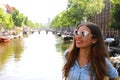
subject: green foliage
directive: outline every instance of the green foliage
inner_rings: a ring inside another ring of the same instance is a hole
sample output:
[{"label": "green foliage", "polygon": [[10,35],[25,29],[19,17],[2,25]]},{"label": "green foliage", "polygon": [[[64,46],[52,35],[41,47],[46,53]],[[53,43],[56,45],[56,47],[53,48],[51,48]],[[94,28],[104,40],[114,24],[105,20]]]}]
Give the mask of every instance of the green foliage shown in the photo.
[{"label": "green foliage", "polygon": [[58,15],[52,20],[51,24],[52,28],[56,28],[61,26],[60,21],[60,15]]},{"label": "green foliage", "polygon": [[37,28],[43,27],[42,26],[42,25],[38,23],[34,23],[34,27]]},{"label": "green foliage", "polygon": [[33,23],[32,21],[27,18],[29,17],[26,17],[21,13],[18,11],[20,10],[14,9],[14,14],[13,12],[12,16],[14,23],[15,26],[22,27],[24,25],[25,25],[32,28],[37,28],[41,27],[41,24],[37,23]]},{"label": "green foliage", "polygon": [[120,0],[111,0],[109,1],[113,4],[120,4]]},{"label": "green foliage", "polygon": [[29,27],[34,28],[39,28],[43,26],[39,23],[34,23],[26,17],[24,21],[24,24]]},{"label": "green foliage", "polygon": [[[101,11],[104,7],[104,0],[68,0],[70,1],[68,9],[69,8],[74,8],[69,11],[71,12],[78,17],[76,18],[80,23],[81,19],[82,21],[86,21],[90,19],[94,14],[97,14],[101,12]],[[71,7],[70,5],[71,2]]]},{"label": "green foliage", "polygon": [[3,26],[4,24],[3,25],[4,20],[4,13],[1,7],[0,9],[0,24],[1,22]]},{"label": "green foliage", "polygon": [[4,29],[12,29],[13,25],[14,25],[13,22],[12,18],[10,14],[4,12],[2,8],[0,8],[0,23],[3,25]]},{"label": "green foliage", "polygon": [[53,27],[67,27],[71,26],[75,27],[76,23],[84,21],[88,21],[94,14],[97,14],[101,12],[101,11],[104,7],[104,0],[68,0],[68,6],[65,11],[62,12],[54,18],[51,24]]},{"label": "green foliage", "polygon": [[25,17],[24,24],[27,25],[28,17]]},{"label": "green foliage", "polygon": [[12,15],[13,20],[14,24],[14,25],[19,27],[23,26],[24,21],[24,17],[25,18],[23,14],[22,14],[16,9],[14,9],[14,11]]},{"label": "green foliage", "polygon": [[60,22],[62,27],[66,27],[70,26],[70,23],[69,18],[67,14],[68,13],[64,11],[61,13]]},{"label": "green foliage", "polygon": [[1,7],[0,10],[0,24],[4,25],[1,27],[4,27],[4,29],[12,29],[14,26],[21,27],[24,25],[28,26],[32,28],[38,28],[42,26],[40,23],[33,23],[30,19],[29,21],[28,17],[25,17],[22,13],[18,12],[20,11],[18,10],[15,8],[14,7],[14,12],[12,14],[6,13]]},{"label": "green foliage", "polygon": [[5,18],[4,23],[5,21],[5,28],[8,29],[12,29],[14,25],[12,18],[13,17],[9,14],[7,14],[3,17]]},{"label": "green foliage", "polygon": [[119,2],[115,3],[117,2],[112,2],[111,15],[111,20],[109,24],[109,26],[115,29],[119,29],[120,31],[120,14],[119,16],[120,10],[120,0]]}]

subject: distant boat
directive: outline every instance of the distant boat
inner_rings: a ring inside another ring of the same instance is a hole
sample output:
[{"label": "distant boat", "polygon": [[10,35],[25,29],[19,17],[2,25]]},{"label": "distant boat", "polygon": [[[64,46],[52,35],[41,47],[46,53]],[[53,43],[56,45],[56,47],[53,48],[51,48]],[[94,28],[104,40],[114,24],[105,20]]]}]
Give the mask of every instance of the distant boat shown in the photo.
[{"label": "distant boat", "polygon": [[67,35],[62,35],[62,38],[64,41],[69,40],[73,40],[73,36]]},{"label": "distant boat", "polygon": [[0,37],[0,43],[6,43],[10,41],[10,39],[6,37]]}]

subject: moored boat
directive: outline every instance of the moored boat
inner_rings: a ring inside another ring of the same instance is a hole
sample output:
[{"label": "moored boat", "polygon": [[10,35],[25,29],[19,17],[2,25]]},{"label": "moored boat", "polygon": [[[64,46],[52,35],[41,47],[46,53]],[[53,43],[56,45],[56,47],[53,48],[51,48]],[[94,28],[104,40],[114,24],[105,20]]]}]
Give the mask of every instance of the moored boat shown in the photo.
[{"label": "moored boat", "polygon": [[0,37],[0,43],[5,43],[10,41],[10,39],[5,37]]}]

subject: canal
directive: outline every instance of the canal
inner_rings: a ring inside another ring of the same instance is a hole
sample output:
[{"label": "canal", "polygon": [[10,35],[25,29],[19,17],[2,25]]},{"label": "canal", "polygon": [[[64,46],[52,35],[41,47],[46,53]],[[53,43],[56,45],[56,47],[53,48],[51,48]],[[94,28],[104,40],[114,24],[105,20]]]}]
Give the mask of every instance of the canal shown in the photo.
[{"label": "canal", "polygon": [[45,32],[46,31],[41,31],[40,34],[37,32],[34,33],[29,35],[26,35],[22,38],[14,39],[12,40],[8,43],[0,43],[0,80],[62,80],[62,69],[64,62],[63,54],[65,50],[69,47],[70,43],[71,42],[64,42],[61,38],[54,34],[53,35],[50,31],[47,35]]}]

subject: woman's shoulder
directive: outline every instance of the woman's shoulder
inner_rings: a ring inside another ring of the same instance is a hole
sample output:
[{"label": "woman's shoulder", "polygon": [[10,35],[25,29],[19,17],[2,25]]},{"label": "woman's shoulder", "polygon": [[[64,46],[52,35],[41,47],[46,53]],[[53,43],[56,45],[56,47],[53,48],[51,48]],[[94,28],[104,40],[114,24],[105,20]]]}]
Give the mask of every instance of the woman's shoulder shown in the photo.
[{"label": "woman's shoulder", "polygon": [[107,76],[109,76],[111,78],[117,78],[118,77],[118,73],[117,70],[113,65],[108,58],[104,59],[106,60],[106,65],[107,69],[106,67],[107,71]]},{"label": "woman's shoulder", "polygon": [[105,58],[106,65],[109,66],[113,66],[113,65],[109,59],[110,58]]}]

